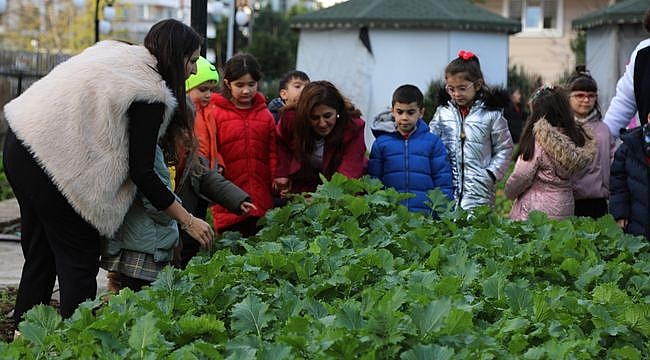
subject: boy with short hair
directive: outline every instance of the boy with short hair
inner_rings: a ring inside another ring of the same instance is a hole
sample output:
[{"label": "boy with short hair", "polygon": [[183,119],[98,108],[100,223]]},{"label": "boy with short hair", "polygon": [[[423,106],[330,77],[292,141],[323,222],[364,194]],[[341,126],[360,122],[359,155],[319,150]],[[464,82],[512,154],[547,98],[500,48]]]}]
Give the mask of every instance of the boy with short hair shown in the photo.
[{"label": "boy with short hair", "polygon": [[391,111],[379,114],[375,119],[371,127],[376,139],[372,147],[368,167],[368,175],[380,179],[385,186],[394,188],[398,191],[404,193],[413,193],[415,197],[404,200],[404,205],[408,207],[410,211],[421,212],[431,215],[432,211],[426,204],[428,191],[438,188],[451,200],[453,196],[453,187],[451,167],[448,161],[446,148],[438,136],[430,132],[428,126],[422,119],[424,112],[424,96],[416,86],[407,84],[399,87],[393,92]]},{"label": "boy with short hair", "polygon": [[280,117],[280,109],[288,105],[295,106],[304,86],[310,82],[308,75],[305,72],[297,70],[293,70],[284,74],[279,83],[279,97],[272,100],[268,103],[268,110],[272,113],[277,124]]}]

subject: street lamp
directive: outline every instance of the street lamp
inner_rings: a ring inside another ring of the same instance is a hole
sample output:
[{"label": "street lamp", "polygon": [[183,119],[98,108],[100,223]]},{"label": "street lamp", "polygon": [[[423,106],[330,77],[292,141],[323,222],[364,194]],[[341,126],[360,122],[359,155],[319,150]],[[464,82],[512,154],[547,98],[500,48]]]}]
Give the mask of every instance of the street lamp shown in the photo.
[{"label": "street lamp", "polygon": [[99,16],[100,0],[95,0],[95,12],[94,16],[95,26],[95,42],[99,42],[100,38],[100,33],[105,34],[110,33],[112,28],[111,21],[115,19],[116,12],[113,6],[113,0],[108,0],[102,11],[103,19],[99,20]]}]

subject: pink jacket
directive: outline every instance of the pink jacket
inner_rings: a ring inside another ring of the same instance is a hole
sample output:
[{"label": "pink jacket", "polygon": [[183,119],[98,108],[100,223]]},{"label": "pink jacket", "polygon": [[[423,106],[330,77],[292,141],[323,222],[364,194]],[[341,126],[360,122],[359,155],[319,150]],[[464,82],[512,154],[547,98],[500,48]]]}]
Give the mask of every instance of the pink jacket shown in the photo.
[{"label": "pink jacket", "polygon": [[573,177],[573,192],[576,200],[582,199],[609,198],[609,186],[610,170],[614,155],[615,145],[614,139],[605,123],[601,121],[598,111],[594,111],[584,119],[576,118],[577,122],[590,129],[594,135],[596,143],[597,152],[593,159],[588,166]]},{"label": "pink jacket", "polygon": [[535,150],[532,159],[525,161],[519,155],[512,173],[506,182],[505,193],[509,199],[514,199],[510,215],[513,220],[526,220],[531,211],[536,210],[546,213],[550,219],[563,219],[573,215],[574,211],[574,200],[571,176],[586,167],[591,161],[595,155],[595,146],[592,134],[583,147],[578,147],[565,135],[558,129],[549,124],[545,119],[540,119],[534,126],[533,132],[535,137]]}]

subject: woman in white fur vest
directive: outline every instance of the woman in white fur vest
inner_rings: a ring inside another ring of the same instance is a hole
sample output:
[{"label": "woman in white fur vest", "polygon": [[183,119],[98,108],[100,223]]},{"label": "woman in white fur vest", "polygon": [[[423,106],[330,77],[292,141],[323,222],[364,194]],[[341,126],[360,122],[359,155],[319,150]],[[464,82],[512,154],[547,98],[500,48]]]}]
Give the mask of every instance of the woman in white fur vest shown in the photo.
[{"label": "woman in white fur vest", "polygon": [[100,42],[61,64],[3,108],[10,128],[5,141],[4,158],[5,171],[19,203],[21,212],[21,241],[25,260],[14,313],[16,323],[20,322],[24,313],[37,304],[50,302],[55,278],[59,280],[61,316],[70,317],[80,303],[96,296],[101,237],[112,237],[123,221],[138,189],[158,210],[162,210],[205,247],[211,244],[214,234],[210,225],[187,212],[155,173],[153,167],[157,143],[164,145],[163,135],[192,131],[187,122],[184,80],[195,72],[202,39],[193,29],[178,21],[169,19],[158,22],[149,31],[142,46],[109,40]]}]

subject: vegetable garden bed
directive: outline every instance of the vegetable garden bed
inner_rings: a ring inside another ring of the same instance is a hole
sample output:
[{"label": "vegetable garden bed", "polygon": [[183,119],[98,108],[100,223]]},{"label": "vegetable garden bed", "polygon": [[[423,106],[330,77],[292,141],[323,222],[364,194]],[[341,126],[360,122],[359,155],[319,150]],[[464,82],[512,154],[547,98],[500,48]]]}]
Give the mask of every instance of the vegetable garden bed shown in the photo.
[{"label": "vegetable garden bed", "polygon": [[221,241],[221,249],[194,259],[185,271],[166,268],[152,287],[135,294],[127,289],[103,303],[100,298],[82,305],[71,319],[62,320],[53,307],[39,306],[29,312],[20,327],[22,338],[10,344],[0,343],[0,355],[15,358],[77,359],[82,358],[117,359],[147,358],[154,359],[451,359],[641,359],[650,354],[650,263],[646,239],[623,234],[610,216],[594,221],[583,217],[551,222],[543,213],[532,213],[528,222],[514,222],[483,207],[470,215],[452,208],[438,191],[429,197],[440,218],[435,220],[409,212],[397,202],[405,196],[383,188],[376,180],[348,180],[337,175],[306,200],[300,197],[286,206],[268,212],[259,235],[243,241],[230,232]]}]

